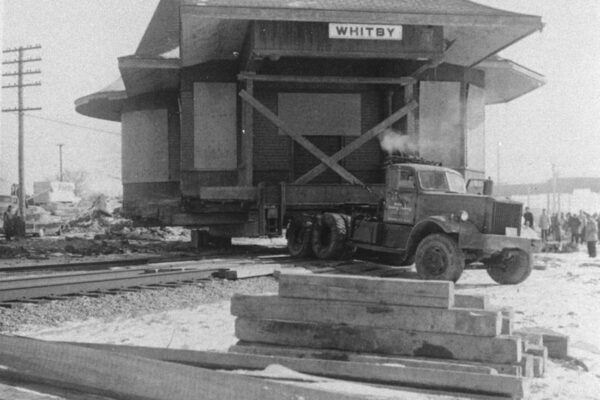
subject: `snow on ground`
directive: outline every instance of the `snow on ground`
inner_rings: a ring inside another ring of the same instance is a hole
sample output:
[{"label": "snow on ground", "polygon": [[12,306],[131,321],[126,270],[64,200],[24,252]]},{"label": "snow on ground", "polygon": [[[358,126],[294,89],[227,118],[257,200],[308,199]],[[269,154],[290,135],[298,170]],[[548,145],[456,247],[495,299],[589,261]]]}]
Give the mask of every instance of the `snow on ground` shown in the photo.
[{"label": "snow on ground", "polygon": [[[589,259],[584,252],[568,254],[540,254],[535,257],[535,269],[527,281],[517,286],[501,286],[494,283],[485,271],[466,271],[456,287],[459,293],[488,294],[493,306],[512,306],[515,310],[515,328],[541,326],[569,335],[570,355],[585,364],[589,371],[585,371],[573,361],[550,360],[545,378],[531,380],[532,400],[559,399],[600,399],[600,259]],[[111,320],[91,320],[67,323],[57,328],[39,327],[16,333],[23,335],[48,340],[77,341],[204,350],[225,350],[236,341],[233,327],[234,319],[229,312],[229,300],[210,304],[203,304],[190,308],[151,313],[127,319],[117,317]]]}]

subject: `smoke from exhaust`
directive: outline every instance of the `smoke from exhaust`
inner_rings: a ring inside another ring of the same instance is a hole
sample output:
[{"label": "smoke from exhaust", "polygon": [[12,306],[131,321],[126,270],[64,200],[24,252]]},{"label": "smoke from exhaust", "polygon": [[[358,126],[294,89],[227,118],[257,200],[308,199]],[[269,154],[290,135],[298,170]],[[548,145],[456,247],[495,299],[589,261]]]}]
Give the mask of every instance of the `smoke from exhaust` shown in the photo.
[{"label": "smoke from exhaust", "polygon": [[407,135],[403,135],[401,132],[389,129],[379,136],[380,144],[381,148],[390,155],[396,153],[417,153],[419,148],[417,143],[411,137]]}]

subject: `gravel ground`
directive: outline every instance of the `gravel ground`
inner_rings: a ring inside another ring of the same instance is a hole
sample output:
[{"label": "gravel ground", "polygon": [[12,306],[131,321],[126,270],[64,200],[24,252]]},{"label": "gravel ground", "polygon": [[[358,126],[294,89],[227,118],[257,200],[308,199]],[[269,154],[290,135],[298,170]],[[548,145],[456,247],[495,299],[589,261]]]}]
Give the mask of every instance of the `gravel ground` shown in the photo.
[{"label": "gravel ground", "polygon": [[95,297],[75,297],[69,300],[58,300],[40,304],[24,304],[15,306],[11,308],[0,308],[0,333],[12,333],[18,331],[26,330],[30,327],[57,327],[67,322],[83,321],[94,318],[109,322],[119,318],[133,318],[146,314],[168,310],[193,308],[203,304],[214,303],[230,299],[234,293],[249,294],[258,294],[277,291],[277,283],[273,277],[263,277],[235,281],[219,280],[207,281],[194,285],[189,285],[176,288],[166,288],[158,290],[147,290]]}]

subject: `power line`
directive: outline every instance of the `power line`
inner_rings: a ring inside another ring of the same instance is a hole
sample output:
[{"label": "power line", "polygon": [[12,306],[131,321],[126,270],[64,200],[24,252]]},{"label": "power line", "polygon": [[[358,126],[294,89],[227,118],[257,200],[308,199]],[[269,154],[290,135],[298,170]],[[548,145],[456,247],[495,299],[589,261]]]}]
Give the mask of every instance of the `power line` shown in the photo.
[{"label": "power line", "polygon": [[75,127],[92,131],[104,133],[113,135],[121,137],[120,133],[91,127],[72,123],[60,120],[44,117],[42,117],[30,114],[24,114],[27,116],[32,118],[37,119],[43,120],[51,122],[68,126]]}]

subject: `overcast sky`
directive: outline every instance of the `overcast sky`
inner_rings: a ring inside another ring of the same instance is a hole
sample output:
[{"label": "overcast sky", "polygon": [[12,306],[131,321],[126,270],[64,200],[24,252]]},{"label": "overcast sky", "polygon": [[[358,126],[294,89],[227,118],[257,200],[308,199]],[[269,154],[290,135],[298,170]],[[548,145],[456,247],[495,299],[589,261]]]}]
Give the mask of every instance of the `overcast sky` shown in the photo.
[{"label": "overcast sky", "polygon": [[[32,76],[31,80],[42,79],[43,87],[26,89],[26,106],[43,106],[43,111],[31,112],[34,117],[26,117],[26,162],[28,187],[35,180],[41,180],[58,174],[58,143],[64,143],[64,169],[86,169],[93,173],[100,188],[118,189],[120,172],[120,124],[80,116],[74,110],[73,100],[103,88],[118,78],[117,57],[133,54],[159,0],[0,0],[4,2],[3,35],[3,48],[40,43],[42,76]],[[480,0],[480,3],[522,13],[541,15],[546,26],[543,32],[534,34],[504,51],[501,55],[545,75],[548,81],[546,86],[508,104],[487,107],[486,142],[486,173],[496,179],[497,168],[497,146],[500,141],[500,175],[503,182],[519,183],[540,181],[550,178],[551,162],[556,164],[562,176],[600,176],[600,34],[600,2],[596,0]],[[0,177],[9,182],[17,181],[17,134],[16,115],[3,112],[0,128]],[[2,107],[12,107],[15,103],[15,94],[3,89]]]}]

